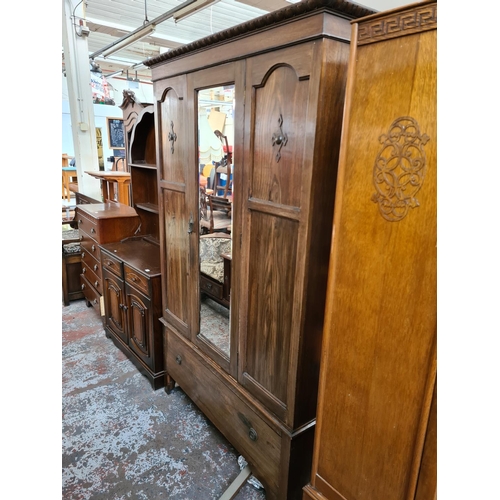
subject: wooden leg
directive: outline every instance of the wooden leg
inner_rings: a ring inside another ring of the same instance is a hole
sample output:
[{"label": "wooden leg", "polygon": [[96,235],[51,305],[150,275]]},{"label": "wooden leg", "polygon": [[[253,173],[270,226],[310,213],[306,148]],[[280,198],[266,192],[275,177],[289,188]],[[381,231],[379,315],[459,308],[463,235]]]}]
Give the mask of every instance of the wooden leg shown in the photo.
[{"label": "wooden leg", "polygon": [[164,381],[164,389],[167,394],[170,394],[173,389],[174,389],[175,385],[176,382],[173,379],[167,372],[165,372]]},{"label": "wooden leg", "polygon": [[244,468],[233,482],[220,498],[219,500],[229,500],[233,499],[243,486],[247,480],[251,475],[250,465],[246,465],[246,467]]}]

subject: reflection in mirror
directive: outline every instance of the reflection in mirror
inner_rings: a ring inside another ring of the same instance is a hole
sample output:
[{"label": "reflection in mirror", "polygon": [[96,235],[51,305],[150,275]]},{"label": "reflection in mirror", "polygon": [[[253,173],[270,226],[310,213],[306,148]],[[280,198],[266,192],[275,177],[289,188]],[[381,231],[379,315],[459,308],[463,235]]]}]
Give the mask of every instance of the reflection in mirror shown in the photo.
[{"label": "reflection in mirror", "polygon": [[198,94],[198,133],[199,155],[199,194],[200,226],[199,230],[200,280],[200,335],[226,357],[230,358],[230,305],[232,246],[232,215],[234,120],[234,84],[201,90]]}]

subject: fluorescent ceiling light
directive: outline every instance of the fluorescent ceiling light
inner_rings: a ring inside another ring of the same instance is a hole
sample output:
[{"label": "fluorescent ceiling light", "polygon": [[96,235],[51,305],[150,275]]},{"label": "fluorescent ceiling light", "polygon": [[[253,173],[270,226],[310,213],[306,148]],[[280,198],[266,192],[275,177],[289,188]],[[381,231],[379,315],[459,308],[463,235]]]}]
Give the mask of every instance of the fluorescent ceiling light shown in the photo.
[{"label": "fluorescent ceiling light", "polygon": [[156,25],[150,24],[145,27],[137,31],[131,35],[125,37],[114,44],[102,52],[101,56],[105,58],[110,55],[115,53],[129,46],[145,37],[149,35],[155,31]]},{"label": "fluorescent ceiling light", "polygon": [[123,70],[119,70],[107,75],[104,75],[105,78],[111,78],[117,76],[119,76],[123,74]]},{"label": "fluorescent ceiling light", "polygon": [[185,8],[179,10],[173,14],[173,18],[175,22],[177,22],[188,17],[189,16],[216,3],[221,0],[199,0]]}]

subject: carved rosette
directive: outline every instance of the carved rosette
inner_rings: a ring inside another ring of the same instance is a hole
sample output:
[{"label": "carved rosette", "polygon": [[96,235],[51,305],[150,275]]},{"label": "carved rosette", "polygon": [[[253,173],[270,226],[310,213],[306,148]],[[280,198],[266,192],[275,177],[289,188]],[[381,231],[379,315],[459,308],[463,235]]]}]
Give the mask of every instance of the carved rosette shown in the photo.
[{"label": "carved rosette", "polygon": [[373,171],[373,180],[376,190],[371,199],[378,204],[379,210],[383,218],[391,222],[400,221],[406,216],[410,208],[415,208],[419,206],[418,200],[415,196],[422,186],[426,170],[426,158],[423,146],[430,140],[426,134],[421,134],[417,121],[411,117],[400,117],[391,124],[387,133],[380,136],[379,140],[382,147],[376,158]]}]

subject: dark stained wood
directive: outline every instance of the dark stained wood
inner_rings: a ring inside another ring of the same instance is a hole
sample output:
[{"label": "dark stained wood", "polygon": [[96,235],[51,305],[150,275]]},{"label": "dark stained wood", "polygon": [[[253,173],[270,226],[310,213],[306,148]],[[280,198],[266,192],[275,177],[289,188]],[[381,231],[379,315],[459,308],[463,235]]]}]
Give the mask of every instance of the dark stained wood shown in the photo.
[{"label": "dark stained wood", "polygon": [[[265,484],[267,499],[300,499],[311,470],[323,323],[349,47],[350,19],[374,12],[343,2],[308,0],[303,5],[232,30],[152,63],[157,123],[160,202],[160,237],[162,272],[164,277],[162,322],[166,349],[167,393],[175,380],[248,461],[255,476]],[[221,85],[234,85],[236,94],[232,213],[231,308],[231,348],[229,363],[208,346],[199,330],[199,176],[197,130],[197,91]],[[257,430],[258,440],[249,439],[250,429]]]},{"label": "dark stained wood", "polygon": [[82,250],[82,287],[88,305],[92,305],[104,316],[104,312],[100,306],[100,299],[103,290],[102,275],[102,269],[99,245],[123,239],[134,235],[140,224],[140,220],[135,210],[129,206],[114,202],[77,205],[75,213],[75,220],[78,224]]},{"label": "dark stained wood", "polygon": [[105,332],[148,379],[154,389],[163,388],[165,381],[163,341],[161,325],[159,321],[161,314],[161,282],[159,249],[157,244],[142,237],[135,237],[118,242],[102,245],[101,250],[103,273],[105,308]]},{"label": "dark stained wood", "polygon": [[[304,490],[304,499],[368,500],[433,499],[436,492],[436,438],[435,415],[437,400],[435,391],[436,369],[436,188],[437,184],[436,69],[436,21],[433,28],[405,30],[403,20],[433,19],[436,3],[424,2],[353,23],[353,40],[364,42],[352,44],[335,213],[335,228],[330,265],[316,435],[312,479]],[[368,44],[365,23],[383,30],[392,25],[392,36],[377,36]],[[403,172],[398,160],[407,168],[417,168],[411,177],[390,177]],[[408,179],[405,189],[393,196],[392,192]],[[383,184],[390,179],[391,190]]]}]

